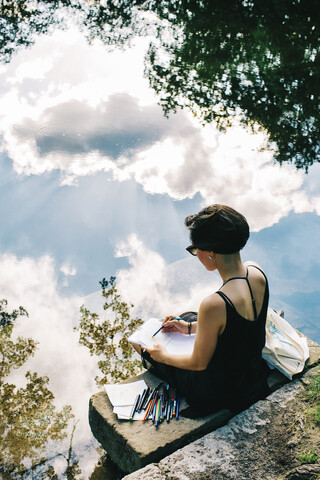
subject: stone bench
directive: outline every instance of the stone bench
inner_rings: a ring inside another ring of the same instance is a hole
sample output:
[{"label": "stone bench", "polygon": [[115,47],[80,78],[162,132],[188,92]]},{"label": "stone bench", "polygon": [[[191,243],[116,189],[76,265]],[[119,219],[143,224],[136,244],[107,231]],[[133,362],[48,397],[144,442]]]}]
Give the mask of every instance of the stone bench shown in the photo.
[{"label": "stone bench", "polygon": [[[226,424],[232,416],[231,412],[226,409],[215,412],[207,416],[195,419],[183,417],[183,411],[188,405],[182,398],[180,406],[180,415],[178,420],[173,419],[168,423],[163,421],[157,428],[150,422],[118,420],[113,412],[113,408],[105,391],[101,391],[91,397],[89,407],[89,422],[93,434],[119,468],[125,472],[132,472],[152,462],[156,462],[193,441]],[[288,379],[278,371],[274,370],[269,377],[268,382],[272,392],[286,383],[288,383]],[[310,359],[306,368],[310,368],[318,363],[320,358],[320,349],[319,345],[308,339],[308,344],[310,352]],[[159,384],[160,380],[147,371],[137,377],[129,379],[124,383],[144,379],[148,386],[153,388]]]}]

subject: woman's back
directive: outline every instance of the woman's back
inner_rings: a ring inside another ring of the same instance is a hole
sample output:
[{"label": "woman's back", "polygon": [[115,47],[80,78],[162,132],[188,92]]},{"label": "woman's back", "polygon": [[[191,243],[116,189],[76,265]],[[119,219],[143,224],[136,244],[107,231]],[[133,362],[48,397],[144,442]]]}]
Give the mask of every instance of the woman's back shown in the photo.
[{"label": "woman's back", "polygon": [[[224,330],[219,337],[216,349],[207,369],[211,379],[212,391],[219,389],[225,405],[232,407],[240,403],[251,403],[251,397],[258,396],[261,388],[265,391],[266,383],[265,373],[267,373],[261,354],[262,349],[265,343],[265,325],[268,305],[269,293],[267,280],[263,273],[250,263],[247,276],[228,281],[217,293],[226,304],[226,322]],[[232,289],[229,285],[233,283],[237,283]]]},{"label": "woman's back", "polygon": [[248,320],[254,321],[256,317],[261,311],[263,304],[266,286],[266,277],[258,265],[253,262],[246,262],[244,265],[247,269],[245,276],[231,278],[224,282],[219,291],[226,295],[229,300],[231,301],[239,315]]}]

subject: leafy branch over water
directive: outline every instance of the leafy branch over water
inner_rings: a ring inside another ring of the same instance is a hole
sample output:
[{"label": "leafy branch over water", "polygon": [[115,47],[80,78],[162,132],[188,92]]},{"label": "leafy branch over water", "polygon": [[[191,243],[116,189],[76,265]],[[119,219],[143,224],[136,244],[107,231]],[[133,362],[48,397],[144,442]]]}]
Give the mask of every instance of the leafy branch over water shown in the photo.
[{"label": "leafy branch over water", "polygon": [[270,143],[277,146],[275,158],[279,163],[292,162],[298,168],[308,169],[313,163],[320,161],[320,106],[320,11],[318,3],[304,0],[275,0],[267,2],[256,0],[226,0],[222,2],[213,2],[209,0],[119,0],[115,2],[111,0],[80,0],[26,1],[6,0],[0,3],[0,57],[7,63],[15,51],[33,43],[32,36],[49,32],[51,26],[67,26],[61,19],[73,17],[90,42],[97,38],[109,45],[126,45],[134,35],[145,35],[151,33],[154,37],[145,60],[145,69],[151,85],[158,95],[165,113],[173,112],[179,108],[187,107],[205,123],[213,122],[222,130],[239,121],[255,129],[261,127],[267,131]]},{"label": "leafy branch over water", "polygon": [[[39,467],[43,467],[49,461],[46,449],[48,442],[58,442],[67,436],[66,430],[70,420],[73,416],[70,406],[65,406],[58,412],[53,403],[54,395],[48,388],[49,378],[29,371],[25,374],[26,384],[19,388],[7,380],[8,375],[23,365],[35,352],[37,344],[33,339],[19,337],[13,341],[14,325],[18,317],[28,317],[27,311],[22,307],[11,312],[7,312],[7,300],[0,300],[0,396],[1,400],[0,417],[0,476],[5,480],[16,478],[22,479],[30,476],[34,477],[35,472]],[[49,476],[44,478],[56,478],[54,469],[51,465],[44,474]],[[70,458],[67,466],[71,468]],[[68,478],[76,478],[69,475]]]},{"label": "leafy branch over water", "polygon": [[85,346],[89,349],[91,355],[95,355],[100,358],[98,365],[103,377],[96,377],[96,382],[100,385],[125,379],[131,376],[139,373],[142,369],[140,360],[133,358],[134,350],[127,338],[143,323],[141,319],[132,319],[130,316],[130,309],[133,305],[129,305],[123,301],[116,287],[115,277],[111,276],[108,282],[105,278],[100,282],[102,289],[102,295],[105,300],[103,308],[108,313],[108,317],[103,320],[95,313],[91,312],[83,306],[80,308],[81,316],[79,325],[74,329],[80,332],[79,343]]}]

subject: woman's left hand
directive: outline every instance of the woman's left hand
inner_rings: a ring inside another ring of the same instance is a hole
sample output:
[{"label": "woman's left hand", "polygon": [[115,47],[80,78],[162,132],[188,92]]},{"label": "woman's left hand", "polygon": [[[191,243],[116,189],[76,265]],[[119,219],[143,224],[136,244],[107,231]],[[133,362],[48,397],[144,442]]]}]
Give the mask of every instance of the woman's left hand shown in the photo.
[{"label": "woman's left hand", "polygon": [[166,348],[161,345],[157,344],[156,344],[151,348],[147,348],[146,350],[150,355],[152,359],[160,363],[165,363],[165,360],[167,352]]}]

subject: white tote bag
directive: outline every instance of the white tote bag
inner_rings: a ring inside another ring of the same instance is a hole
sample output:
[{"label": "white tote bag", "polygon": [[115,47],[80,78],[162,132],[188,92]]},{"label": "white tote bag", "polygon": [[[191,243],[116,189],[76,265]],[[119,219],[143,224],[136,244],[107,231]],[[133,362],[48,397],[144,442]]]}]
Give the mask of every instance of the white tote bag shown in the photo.
[{"label": "white tote bag", "polygon": [[295,329],[275,311],[268,307],[268,312],[266,324],[266,341],[265,346],[262,351],[262,356],[270,368],[276,368],[287,377],[291,380],[293,375],[301,372],[304,368],[306,360],[310,357],[306,337],[300,337]]}]

